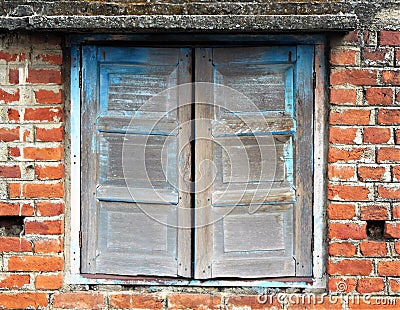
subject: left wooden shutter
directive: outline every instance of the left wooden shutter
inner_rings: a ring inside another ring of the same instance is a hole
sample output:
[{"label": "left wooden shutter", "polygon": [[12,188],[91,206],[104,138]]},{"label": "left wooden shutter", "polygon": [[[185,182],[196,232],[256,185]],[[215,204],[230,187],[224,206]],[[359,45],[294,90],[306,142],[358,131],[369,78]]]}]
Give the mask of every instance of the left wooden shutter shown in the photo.
[{"label": "left wooden shutter", "polygon": [[[182,105],[190,101],[191,94],[187,92],[164,97],[150,104],[148,100],[164,90],[190,81],[190,50],[175,48],[151,48],[90,46],[82,46],[83,72],[81,134],[82,152],[81,173],[81,201],[83,237],[81,271],[85,273],[131,275],[190,276],[190,230],[177,228],[178,221],[188,223],[187,214],[178,211],[190,206],[190,195],[179,192],[178,150],[186,142],[177,125],[190,119],[190,110]],[[190,158],[190,153],[183,158]],[[125,162],[123,155],[128,156]]]}]

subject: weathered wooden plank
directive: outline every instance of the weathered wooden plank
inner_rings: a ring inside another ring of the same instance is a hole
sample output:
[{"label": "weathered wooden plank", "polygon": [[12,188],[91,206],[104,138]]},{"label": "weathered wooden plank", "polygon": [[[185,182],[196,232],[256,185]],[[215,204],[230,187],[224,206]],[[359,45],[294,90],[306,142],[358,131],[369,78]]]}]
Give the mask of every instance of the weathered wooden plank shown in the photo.
[{"label": "weathered wooden plank", "polygon": [[312,234],[313,188],[313,143],[314,95],[313,79],[314,57],[314,46],[300,45],[297,48],[298,61],[296,69],[297,90],[296,99],[296,118],[301,121],[298,122],[296,145],[296,163],[295,167],[296,181],[296,200],[295,227],[296,234],[295,245],[296,269],[296,276],[312,276]]},{"label": "weathered wooden plank", "polygon": [[179,59],[179,53],[178,49],[174,48],[162,48],[130,47],[126,47],[122,48],[113,46],[99,46],[97,50],[97,60],[101,63],[108,63],[137,64],[165,66],[172,65],[178,65]]},{"label": "weathered wooden plank", "polygon": [[217,190],[213,191],[211,200],[213,206],[240,205],[246,205],[263,203],[267,203],[284,202],[291,203],[295,201],[295,192],[293,188],[283,184],[282,187],[272,187],[278,185],[271,184],[270,187],[272,188],[264,188],[248,190],[249,189],[233,190],[227,190],[221,191]]},{"label": "weathered wooden plank", "polygon": [[[237,207],[229,212],[223,208],[218,209],[220,214],[226,214],[223,218],[214,224],[215,228],[214,239],[214,250],[215,254],[212,266],[212,273],[213,277],[235,277],[256,278],[278,276],[291,276],[295,275],[295,261],[293,258],[293,226],[293,204],[286,204],[282,205],[262,206],[253,214],[248,207]],[[269,266],[274,267],[274,269],[268,268]]]},{"label": "weathered wooden plank", "polygon": [[86,82],[83,86],[82,96],[81,137],[82,144],[81,153],[81,173],[82,177],[81,186],[81,207],[82,223],[82,229],[84,232],[82,240],[82,251],[81,272],[86,273],[96,273],[96,261],[95,261],[97,245],[97,237],[99,232],[97,206],[97,202],[95,198],[98,175],[98,155],[96,135],[94,134],[93,125],[97,116],[98,88],[95,87],[98,75],[98,68],[96,60],[96,46],[82,46],[82,79]]},{"label": "weathered wooden plank", "polygon": [[223,136],[234,135],[257,134],[274,133],[278,134],[280,132],[290,132],[294,130],[294,121],[292,115],[282,114],[277,114],[273,115],[269,114],[247,115],[226,115],[212,122],[212,133],[214,137]]},{"label": "weathered wooden plank", "polygon": [[213,157],[213,145],[211,137],[211,120],[214,114],[213,100],[213,96],[208,84],[202,84],[201,82],[213,82],[212,69],[212,49],[206,48],[196,49],[195,62],[195,80],[197,83],[195,87],[195,117],[196,121],[195,132],[196,145],[195,154],[195,181],[196,187],[195,210],[195,223],[196,227],[195,234],[195,265],[194,274],[195,278],[200,279],[210,278],[212,275],[211,270],[211,266],[213,254],[213,225],[210,225],[213,221],[210,198],[211,194],[211,187],[213,176],[213,172],[211,164]]},{"label": "weathered wooden plank", "polygon": [[126,65],[118,64],[108,64],[100,66],[100,78],[99,85],[102,96],[100,96],[100,103],[101,115],[128,116],[135,116],[137,113],[162,112],[176,115],[176,105],[177,99],[176,88],[171,88],[177,85],[177,66],[157,66],[152,64],[142,65]]},{"label": "weathered wooden plank", "polygon": [[230,188],[240,185],[231,183],[246,183],[259,184],[262,182],[283,182],[292,177],[286,163],[290,164],[293,160],[292,155],[291,135],[280,135],[276,136],[268,135],[259,137],[251,136],[227,137],[216,139],[218,145],[214,152],[214,161],[218,169],[222,175],[215,178],[215,188],[220,188],[222,183],[229,184]]},{"label": "weathered wooden plank", "polygon": [[[213,48],[213,64],[227,64],[229,65],[238,63],[239,64],[276,63],[281,63],[294,62],[296,59],[296,48],[293,46],[281,46],[278,48],[275,46],[263,47],[240,47],[218,48]],[[246,57],[243,55],[251,55],[251,57]]]},{"label": "weathered wooden plank", "polygon": [[142,134],[165,135],[177,135],[178,123],[175,119],[171,119],[164,116],[164,113],[158,115],[154,115],[149,113],[149,114],[138,117],[104,116],[98,117],[96,126],[98,131],[105,132],[109,132],[127,134]]},{"label": "weathered wooden plank", "polygon": [[[177,163],[179,172],[178,175],[178,188],[179,192],[178,211],[178,231],[177,240],[178,276],[188,277],[192,277],[192,229],[193,225],[192,221],[193,217],[192,194],[193,187],[192,164],[192,158],[193,154],[191,145],[193,137],[192,126],[189,126],[192,116],[192,101],[193,97],[192,86],[179,86],[178,91],[178,117],[180,125],[178,137],[178,147],[177,154],[178,158]],[[190,82],[193,75],[191,75],[192,69],[191,65],[192,61],[192,54],[190,49],[181,49],[180,54],[178,77],[178,85]]]},{"label": "weathered wooden plank", "polygon": [[213,261],[212,268],[212,274],[214,277],[249,278],[261,278],[274,277],[295,276],[295,268],[294,259],[291,257],[287,257],[283,258],[278,256],[278,257],[259,259],[251,259],[253,260],[246,259],[238,261],[237,259],[218,261]]},{"label": "weathered wooden plank", "polygon": [[176,273],[176,249],[177,243],[176,214],[176,206],[168,205],[147,205],[144,211],[151,211],[145,214],[142,210],[143,206],[129,203],[106,202],[102,201],[99,205],[99,223],[98,252],[96,259],[97,268],[97,272],[101,273],[139,275],[170,275]]},{"label": "weathered wooden plank", "polygon": [[242,64],[224,65],[219,65],[215,67],[214,72],[217,83],[235,89],[227,95],[226,93],[220,93],[216,101],[228,111],[241,112],[272,111],[286,111],[287,92],[293,92],[293,80],[287,79],[292,73],[293,69],[293,65],[271,65],[266,63],[258,65],[248,65],[244,59]]},{"label": "weathered wooden plank", "polygon": [[133,187],[125,187],[127,186],[118,187],[114,185],[99,185],[96,191],[96,195],[99,200],[113,201],[136,202],[147,203],[170,204],[178,204],[178,195],[177,191],[169,189],[161,189]]}]

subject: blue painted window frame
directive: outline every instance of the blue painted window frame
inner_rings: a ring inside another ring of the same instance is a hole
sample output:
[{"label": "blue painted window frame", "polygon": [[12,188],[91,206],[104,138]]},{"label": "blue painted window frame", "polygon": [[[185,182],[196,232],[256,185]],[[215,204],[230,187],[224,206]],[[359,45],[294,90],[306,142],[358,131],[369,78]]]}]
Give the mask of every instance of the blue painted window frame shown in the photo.
[{"label": "blue painted window frame", "polygon": [[[215,35],[204,34],[190,35],[173,34],[162,36],[148,34],[142,35],[120,35],[107,34],[86,36],[88,35],[71,36],[68,41],[71,56],[70,105],[71,150],[70,154],[71,170],[71,192],[70,203],[71,217],[69,251],[69,259],[67,264],[66,281],[72,284],[122,284],[145,285],[210,286],[236,286],[265,288],[274,287],[280,288],[293,287],[317,289],[326,287],[326,247],[324,239],[325,231],[325,187],[326,155],[327,149],[325,140],[327,112],[325,57],[325,51],[326,41],[325,36],[312,34],[298,35],[253,35],[249,34]],[[80,131],[81,100],[80,77],[81,60],[80,47],[84,44],[95,44],[99,43],[118,44],[129,42],[129,44],[144,43],[152,45],[156,42],[161,45],[173,42],[180,46],[187,46],[189,39],[193,45],[194,43],[206,46],[218,44],[223,45],[242,44],[263,45],[300,44],[311,45],[315,47],[315,63],[314,67],[315,81],[314,93],[315,97],[314,108],[314,151],[314,171],[319,172],[314,176],[314,194],[313,219],[314,231],[313,278],[299,278],[275,280],[240,280],[218,281],[214,280],[200,281],[196,280],[142,279],[134,279],[130,277],[111,278],[83,276],[79,272],[80,256],[79,234],[80,230]],[[322,182],[315,182],[318,178],[322,178]]]}]

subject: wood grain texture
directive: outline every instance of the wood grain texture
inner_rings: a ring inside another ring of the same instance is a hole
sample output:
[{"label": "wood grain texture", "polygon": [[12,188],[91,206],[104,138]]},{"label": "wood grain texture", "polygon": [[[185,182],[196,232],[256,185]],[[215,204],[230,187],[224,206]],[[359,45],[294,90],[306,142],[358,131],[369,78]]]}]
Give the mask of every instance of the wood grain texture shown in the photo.
[{"label": "wood grain texture", "polygon": [[297,55],[298,63],[296,69],[297,90],[296,99],[296,117],[298,121],[296,147],[296,163],[295,167],[296,183],[295,234],[295,246],[294,250],[296,259],[296,275],[301,276],[312,276],[312,249],[311,251],[313,233],[312,228],[313,196],[313,139],[314,99],[313,77],[314,59],[314,46],[301,45],[297,47]]}]

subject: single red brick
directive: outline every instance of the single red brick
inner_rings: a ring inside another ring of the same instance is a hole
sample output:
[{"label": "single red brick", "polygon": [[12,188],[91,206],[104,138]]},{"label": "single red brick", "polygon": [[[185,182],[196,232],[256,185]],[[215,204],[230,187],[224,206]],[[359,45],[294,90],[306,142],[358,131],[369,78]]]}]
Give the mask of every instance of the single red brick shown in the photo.
[{"label": "single red brick", "polygon": [[361,220],[384,220],[388,219],[388,211],[386,207],[385,206],[371,205],[367,205],[365,206],[361,206],[360,214],[361,216]]},{"label": "single red brick", "polygon": [[35,91],[35,98],[37,103],[44,104],[58,104],[62,103],[62,93],[60,89],[57,93],[53,91],[41,89],[42,90],[39,90]]},{"label": "single red brick", "polygon": [[0,308],[5,309],[30,309],[34,308],[35,309],[41,307],[46,307],[48,304],[48,297],[46,293],[29,292],[25,292],[13,293],[3,292],[5,293],[0,293]]},{"label": "single red brick", "polygon": [[337,125],[368,125],[370,121],[370,110],[356,109],[347,109],[339,112],[331,112],[330,115],[330,124]]},{"label": "single red brick", "polygon": [[372,262],[368,260],[356,260],[344,259],[336,262],[330,261],[329,260],[328,267],[328,272],[329,274],[338,275],[369,275],[372,271]]},{"label": "single red brick", "polygon": [[41,180],[48,179],[60,179],[64,177],[64,165],[62,164],[58,164],[57,166],[37,165],[35,168],[35,172],[37,176],[37,178]]},{"label": "single red brick", "polygon": [[9,83],[12,84],[19,84],[19,70],[17,69],[9,69]]},{"label": "single red brick", "polygon": [[365,148],[361,148],[343,149],[334,147],[330,147],[329,149],[328,160],[331,163],[341,161],[347,162],[350,161],[360,160],[364,154],[367,149]]},{"label": "single red brick", "polygon": [[15,102],[20,100],[20,90],[18,89],[15,91],[11,93],[5,90],[0,88],[0,101],[2,101],[5,103]]},{"label": "single red brick", "polygon": [[330,92],[330,102],[333,104],[356,104],[357,97],[357,93],[355,89],[331,89]]},{"label": "single red brick", "polygon": [[63,239],[59,238],[58,239],[40,240],[35,241],[34,244],[34,249],[35,253],[61,253],[63,249]]},{"label": "single red brick", "polygon": [[359,180],[364,182],[367,181],[382,181],[386,170],[385,167],[379,167],[363,166],[359,166],[358,170],[358,174]]},{"label": "single red brick", "polygon": [[49,271],[47,272],[54,271],[59,271],[63,270],[63,258],[59,257],[37,256],[11,256],[8,261],[8,271],[38,271],[42,272]]},{"label": "single red brick", "polygon": [[387,125],[400,125],[400,109],[379,109],[378,114],[378,124]]},{"label": "single red brick", "polygon": [[21,176],[21,174],[20,167],[16,165],[10,166],[6,166],[0,165],[0,177],[7,178],[20,178]]},{"label": "single red brick", "polygon": [[127,293],[119,293],[115,294],[110,294],[110,306],[114,308],[131,309],[131,308],[140,309],[160,309],[163,307],[162,302],[162,298],[155,294],[139,294],[131,293],[133,294]]},{"label": "single red brick", "polygon": [[340,278],[336,278],[330,277],[328,281],[328,289],[330,292],[334,292],[347,293],[354,291],[356,287],[356,280],[353,278],[344,278],[346,279]]},{"label": "single red brick", "polygon": [[388,147],[382,147],[378,149],[377,158],[378,163],[386,162],[388,161],[392,161],[396,162],[400,161],[400,148]]},{"label": "single red brick", "polygon": [[[0,202],[0,216],[31,216],[34,214],[34,210],[33,206],[29,204],[19,203],[12,203]],[[18,185],[18,191],[19,189],[19,183]],[[19,192],[18,195],[19,197]]]},{"label": "single red brick", "polygon": [[392,169],[393,179],[396,181],[400,181],[400,167],[398,164],[397,166],[393,166]]},{"label": "single red brick", "polygon": [[28,72],[27,82],[29,83],[42,84],[62,84],[62,77],[61,72],[60,70],[50,69],[29,69]]},{"label": "single red brick", "polygon": [[[248,309],[255,310],[276,309],[280,309],[282,305],[278,302],[278,298],[276,296],[268,295],[234,295],[228,297],[227,303],[228,307],[227,309],[229,310]],[[205,308],[200,308],[203,309]]]},{"label": "single red brick", "polygon": [[50,128],[44,128],[36,127],[35,132],[36,141],[56,142],[60,142],[63,141],[64,131],[63,127],[61,126],[62,127]]},{"label": "single red brick", "polygon": [[383,83],[391,85],[400,85],[400,71],[396,71],[390,70],[392,71],[383,71],[382,75],[382,79]]},{"label": "single red brick", "polygon": [[6,51],[0,51],[0,60],[5,60],[6,62],[15,61],[18,59],[19,54],[14,53],[10,53]]},{"label": "single red brick", "polygon": [[335,243],[331,243],[328,248],[329,255],[334,256],[340,256],[351,257],[355,255],[356,253],[356,248],[353,244],[346,242],[338,243],[340,242],[333,242]]},{"label": "single red brick", "polygon": [[400,32],[396,31],[391,31],[384,30],[380,31],[380,45],[399,46],[400,44]]},{"label": "single red brick", "polygon": [[392,187],[378,186],[378,196],[385,199],[396,199],[396,200],[400,199],[400,187]]},{"label": "single red brick", "polygon": [[400,129],[396,129],[395,132],[395,142],[396,144],[400,144]]},{"label": "single red brick", "polygon": [[14,237],[0,237],[0,252],[32,252],[32,245],[30,241],[24,238]]},{"label": "single red brick", "polygon": [[17,198],[21,196],[21,184],[19,183],[9,183],[9,197],[12,198]]},{"label": "single red brick", "polygon": [[385,225],[385,229],[384,236],[387,238],[400,238],[400,223],[397,227],[397,223],[390,222],[386,222]]},{"label": "single red brick", "polygon": [[387,255],[387,251],[386,242],[370,241],[362,241],[360,244],[360,249],[363,256],[376,257],[386,256]]},{"label": "single red brick", "polygon": [[365,63],[368,65],[374,66],[379,65],[386,65],[388,66],[392,64],[393,58],[391,55],[392,49],[390,48],[379,47],[377,48],[370,48],[366,47],[363,54]]},{"label": "single red brick", "polygon": [[9,147],[9,156],[12,157],[17,157],[21,156],[21,152],[19,147]]},{"label": "single red brick", "polygon": [[15,289],[19,289],[26,285],[30,283],[30,277],[31,276],[27,275],[10,274],[1,279],[0,282],[0,288]]},{"label": "single red brick", "polygon": [[58,161],[63,159],[64,151],[62,146],[57,146],[59,147],[46,147],[42,148],[36,147],[25,147],[23,151],[24,157],[25,159],[40,160]]},{"label": "single red brick", "polygon": [[62,274],[53,274],[49,275],[39,274],[36,276],[35,283],[35,288],[41,290],[56,290],[61,288],[62,286],[63,277]]},{"label": "single red brick", "polygon": [[351,50],[348,49],[344,50],[332,50],[331,53],[330,61],[331,65],[355,65],[357,61],[358,52],[354,50]]},{"label": "single red brick", "polygon": [[383,276],[400,276],[400,261],[380,261],[377,266],[378,274],[378,275]]},{"label": "single red brick", "polygon": [[41,60],[49,64],[56,65],[61,65],[62,63],[62,55],[46,54],[41,54],[36,57],[37,60]]},{"label": "single red brick", "polygon": [[38,201],[36,204],[36,212],[38,216],[56,216],[64,213],[64,205],[63,203],[59,203],[44,201]]},{"label": "single red brick", "polygon": [[100,309],[104,306],[105,300],[103,293],[91,292],[73,292],[71,293],[63,293],[55,294],[54,297],[53,305],[55,308],[72,309]]},{"label": "single red brick", "polygon": [[328,215],[329,219],[351,219],[355,217],[356,213],[355,209],[355,205],[346,203],[347,204],[343,204],[331,203],[328,206]]},{"label": "single red brick", "polygon": [[392,217],[395,219],[400,219],[400,205],[396,205],[392,207]]},{"label": "single red brick", "polygon": [[25,224],[25,234],[29,235],[30,234],[54,235],[56,235],[63,234],[64,230],[64,222],[61,220],[45,220],[43,221],[26,221]]},{"label": "single red brick", "polygon": [[350,185],[336,184],[330,184],[328,187],[328,199],[333,200],[359,201],[368,201],[369,188],[365,186]]},{"label": "single red brick", "polygon": [[329,226],[328,236],[331,240],[332,239],[334,238],[343,240],[346,239],[350,239],[361,240],[366,238],[367,237],[366,230],[366,224],[362,224],[360,225],[356,223],[330,223]]},{"label": "single red brick", "polygon": [[331,85],[342,85],[346,84],[357,85],[377,85],[377,71],[373,70],[359,69],[341,69],[331,73],[330,78]]},{"label": "single red brick", "polygon": [[356,137],[357,129],[355,128],[351,128],[333,127],[333,126],[329,128],[329,142],[339,144],[354,144],[354,141]]},{"label": "single red brick", "polygon": [[391,289],[392,292],[400,292],[400,279],[389,279],[389,285]]},{"label": "single red brick", "polygon": [[37,184],[27,183],[23,185],[23,196],[27,198],[63,198],[64,196],[64,185],[61,181],[60,183],[50,184],[42,184],[44,183]]},{"label": "single red brick", "polygon": [[400,254],[400,242],[395,242],[394,244],[396,253],[399,254]]},{"label": "single red brick", "polygon": [[20,120],[20,114],[19,110],[11,108],[9,108],[7,112],[9,122],[13,123],[21,121]]},{"label": "single red brick", "polygon": [[390,105],[392,104],[393,96],[393,90],[390,88],[367,88],[366,91],[366,100],[369,105]]},{"label": "single red brick", "polygon": [[24,120],[27,121],[51,122],[61,122],[63,119],[63,111],[61,108],[55,107],[49,108],[45,108],[41,107],[43,108],[29,108],[25,109]]},{"label": "single red brick", "polygon": [[389,128],[366,127],[365,127],[364,130],[363,142],[366,143],[378,144],[382,144],[387,143],[390,139],[391,133],[391,129]]},{"label": "single red brick", "polygon": [[189,308],[194,310],[207,309],[221,309],[221,297],[216,295],[196,294],[173,294],[168,297],[168,309],[187,309]]},{"label": "single red brick", "polygon": [[357,291],[362,294],[373,293],[380,292],[384,290],[385,284],[383,278],[373,278],[369,277],[371,278],[363,278],[358,280],[357,287]]},{"label": "single red brick", "polygon": [[3,142],[8,142],[15,141],[19,140],[20,136],[19,131],[20,131],[20,127],[15,127],[13,128],[0,128],[0,141]]},{"label": "single red brick", "polygon": [[328,167],[328,178],[333,180],[337,179],[343,181],[349,180],[353,178],[355,175],[355,168],[351,166],[335,165],[330,164]]},{"label": "single red brick", "polygon": [[358,30],[348,32],[342,39],[342,42],[345,43],[353,45],[359,45],[360,41],[360,31]]}]

